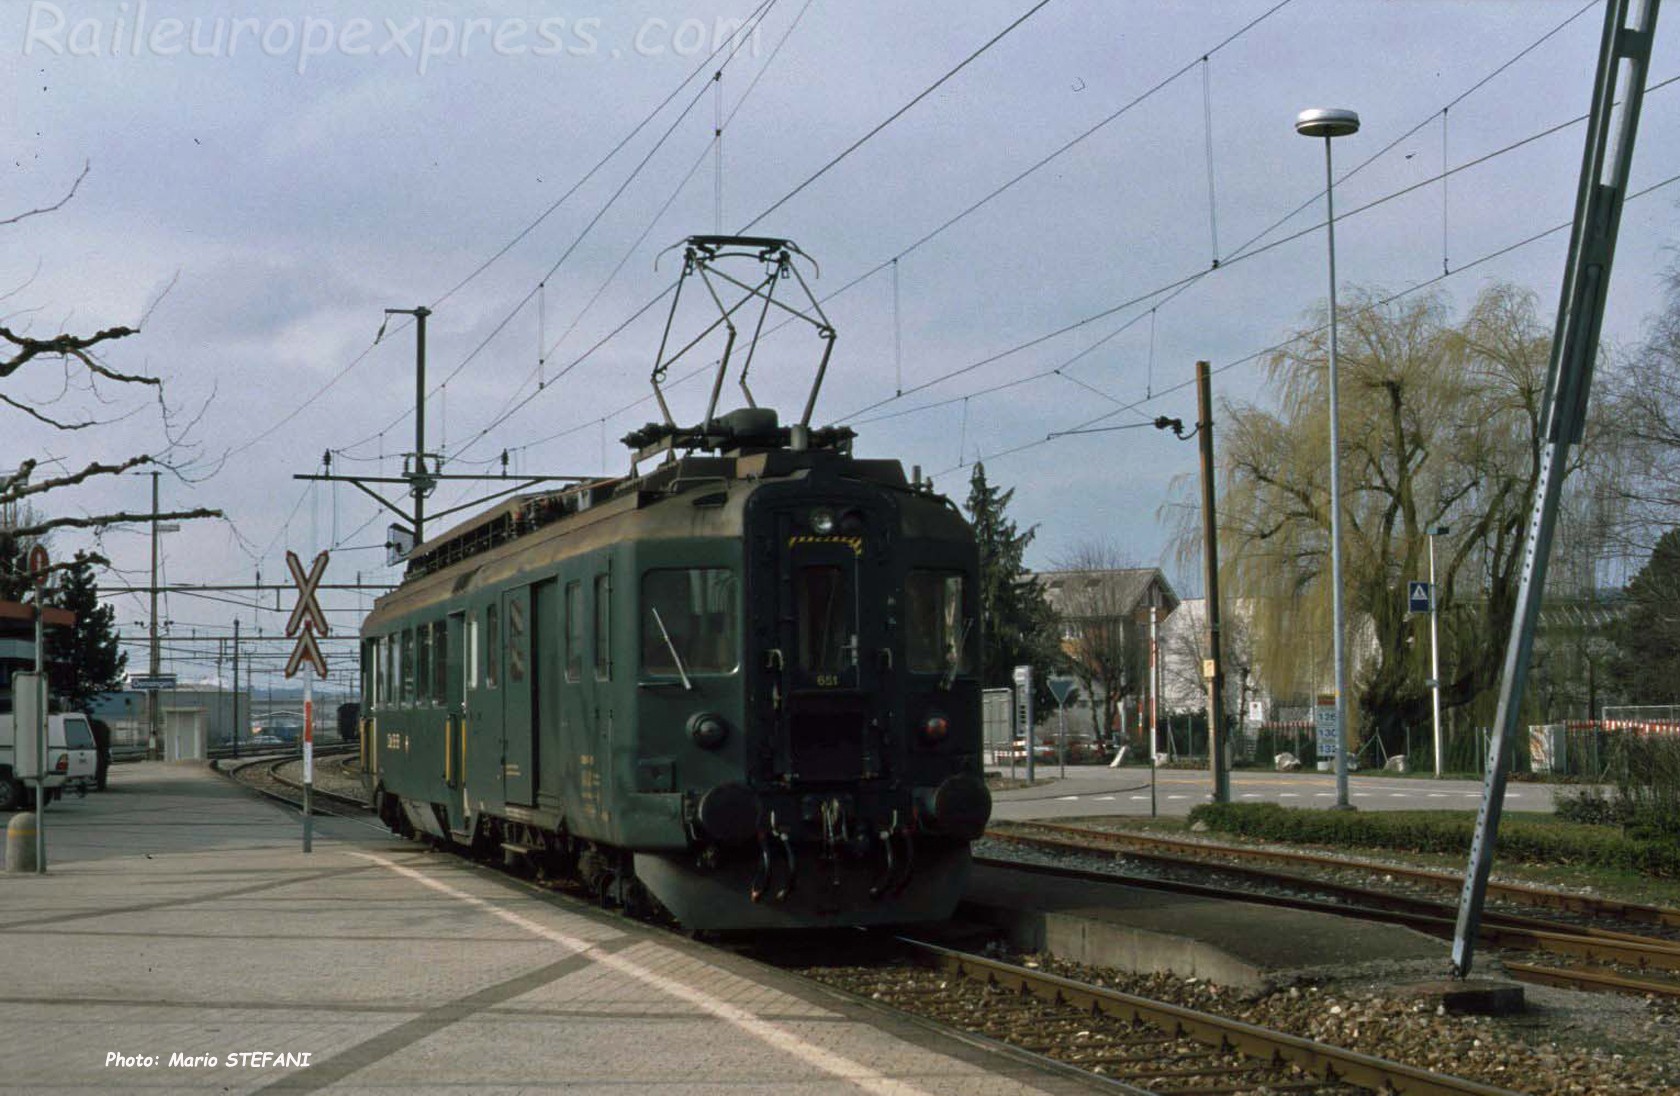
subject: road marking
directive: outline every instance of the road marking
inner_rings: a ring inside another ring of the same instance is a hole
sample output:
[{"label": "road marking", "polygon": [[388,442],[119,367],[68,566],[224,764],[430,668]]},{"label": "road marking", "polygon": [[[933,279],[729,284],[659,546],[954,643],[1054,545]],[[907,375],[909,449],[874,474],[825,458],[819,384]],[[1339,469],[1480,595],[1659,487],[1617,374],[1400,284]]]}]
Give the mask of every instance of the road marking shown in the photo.
[{"label": "road marking", "polygon": [[1111,795],[1104,796],[1097,796],[1095,801],[1104,802],[1109,802],[1113,801],[1118,797]]},{"label": "road marking", "polygon": [[1130,798],[1135,801],[1145,801],[1150,797],[1141,795],[1134,795]]},{"label": "road marking", "polygon": [[1428,793],[1428,798],[1446,798],[1448,794],[1444,793]]},{"label": "road marking", "polygon": [[1334,798],[1336,793],[1330,792],[1318,792],[1320,793],[1315,793],[1316,797],[1325,798]]},{"label": "road marking", "polygon": [[1071,801],[1076,800],[1080,797],[1076,795],[1065,795],[1057,797],[1059,801]]},{"label": "road marking", "polygon": [[1398,792],[1389,793],[1391,798],[1409,798],[1411,793]]},{"label": "road marking", "polygon": [[1166,796],[1170,800],[1182,800],[1188,797],[1184,795],[1175,794]]},{"label": "road marking", "polygon": [[[925,1090],[885,1076],[857,1062],[807,1041],[781,1025],[763,1020],[750,1011],[658,973],[621,954],[604,951],[588,941],[551,928],[383,857],[354,851],[350,855],[376,863],[425,886],[473,906],[664,993],[687,1002],[774,1047],[791,1054],[814,1067],[871,1092],[901,1096],[926,1096]],[[656,951],[669,952],[668,948],[655,944]]]},{"label": "road marking", "polygon": [[1282,792],[1278,794],[1280,798],[1299,798],[1297,793]]},{"label": "road marking", "polygon": [[1260,793],[1243,793],[1242,798],[1249,799],[1263,798]]},{"label": "road marking", "polygon": [[1356,797],[1370,797],[1373,793],[1361,791],[1350,793]]}]

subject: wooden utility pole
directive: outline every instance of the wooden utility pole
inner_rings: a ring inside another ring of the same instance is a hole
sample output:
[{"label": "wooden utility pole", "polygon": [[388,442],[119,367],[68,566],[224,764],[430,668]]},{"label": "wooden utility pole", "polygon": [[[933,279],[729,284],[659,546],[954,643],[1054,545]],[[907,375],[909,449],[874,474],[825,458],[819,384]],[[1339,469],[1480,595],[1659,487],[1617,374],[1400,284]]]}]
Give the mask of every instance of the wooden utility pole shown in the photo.
[{"label": "wooden utility pole", "polygon": [[1217,528],[1215,505],[1215,471],[1210,367],[1208,361],[1197,361],[1196,368],[1198,403],[1197,429],[1199,440],[1203,513],[1205,584],[1208,628],[1207,637],[1208,661],[1204,674],[1207,680],[1210,769],[1213,783],[1212,800],[1223,804],[1230,800],[1227,736],[1224,715],[1224,686],[1221,647],[1221,619],[1218,576]]}]

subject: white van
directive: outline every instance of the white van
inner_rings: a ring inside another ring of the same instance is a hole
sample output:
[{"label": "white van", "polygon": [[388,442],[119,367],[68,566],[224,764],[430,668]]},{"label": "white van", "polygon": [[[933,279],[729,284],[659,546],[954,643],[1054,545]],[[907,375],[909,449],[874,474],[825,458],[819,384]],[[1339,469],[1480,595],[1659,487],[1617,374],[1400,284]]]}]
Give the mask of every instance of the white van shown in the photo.
[{"label": "white van", "polygon": [[[78,712],[48,715],[48,762],[50,774],[47,785],[54,798],[61,796],[65,787],[83,791],[95,784],[97,770],[97,750],[90,724],[84,714]],[[13,768],[16,729],[14,715],[0,712],[0,814],[28,809],[33,801],[33,790],[14,777]]]}]

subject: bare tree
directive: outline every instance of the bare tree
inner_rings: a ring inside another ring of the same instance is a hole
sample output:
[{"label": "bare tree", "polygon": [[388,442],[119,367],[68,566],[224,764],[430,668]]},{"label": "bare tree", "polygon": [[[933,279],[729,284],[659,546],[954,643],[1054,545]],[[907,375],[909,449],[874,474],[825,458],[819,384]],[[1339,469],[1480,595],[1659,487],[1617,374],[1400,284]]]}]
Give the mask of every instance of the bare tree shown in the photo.
[{"label": "bare tree", "polygon": [[[138,334],[140,324],[110,326],[85,334],[59,330],[42,336],[19,327],[9,317],[0,319],[0,382],[10,390],[0,392],[0,407],[58,431],[76,434],[126,418],[132,410],[104,419],[72,410],[67,413],[56,409],[72,392],[81,392],[98,405],[109,402],[103,388],[145,392],[157,405],[166,444],[160,451],[106,459],[93,458],[76,467],[54,459],[52,474],[37,477],[44,460],[28,456],[13,470],[0,473],[0,512],[12,516],[0,533],[0,560],[18,558],[19,548],[61,529],[96,529],[127,522],[150,521],[154,515],[146,512],[72,510],[55,495],[50,508],[46,496],[145,466],[176,467],[170,456],[182,452],[191,423],[177,433],[158,376],[116,368],[104,357],[111,345]],[[56,366],[63,372],[62,392],[47,403],[56,405],[51,414],[21,393],[26,379],[44,366]],[[73,198],[88,172],[86,167],[57,202],[0,220],[0,229],[61,208]],[[159,519],[178,520],[221,517],[220,510],[194,508],[158,514]]]}]

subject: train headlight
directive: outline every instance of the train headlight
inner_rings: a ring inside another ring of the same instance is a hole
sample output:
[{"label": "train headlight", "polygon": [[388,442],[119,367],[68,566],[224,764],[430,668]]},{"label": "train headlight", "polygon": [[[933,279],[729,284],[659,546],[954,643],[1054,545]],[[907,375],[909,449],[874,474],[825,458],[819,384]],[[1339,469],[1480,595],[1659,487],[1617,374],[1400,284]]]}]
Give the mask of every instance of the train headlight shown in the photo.
[{"label": "train headlight", "polygon": [[728,726],[721,716],[711,713],[698,713],[688,720],[688,733],[695,744],[706,749],[715,749],[722,745],[728,736]]},{"label": "train headlight", "polygon": [[950,735],[950,720],[942,714],[936,713],[930,713],[918,729],[918,735],[923,744],[931,746],[941,743]]},{"label": "train headlight", "polygon": [[830,509],[824,508],[818,508],[811,513],[810,520],[812,530],[820,535],[828,535],[834,531],[836,523],[835,513]]}]

